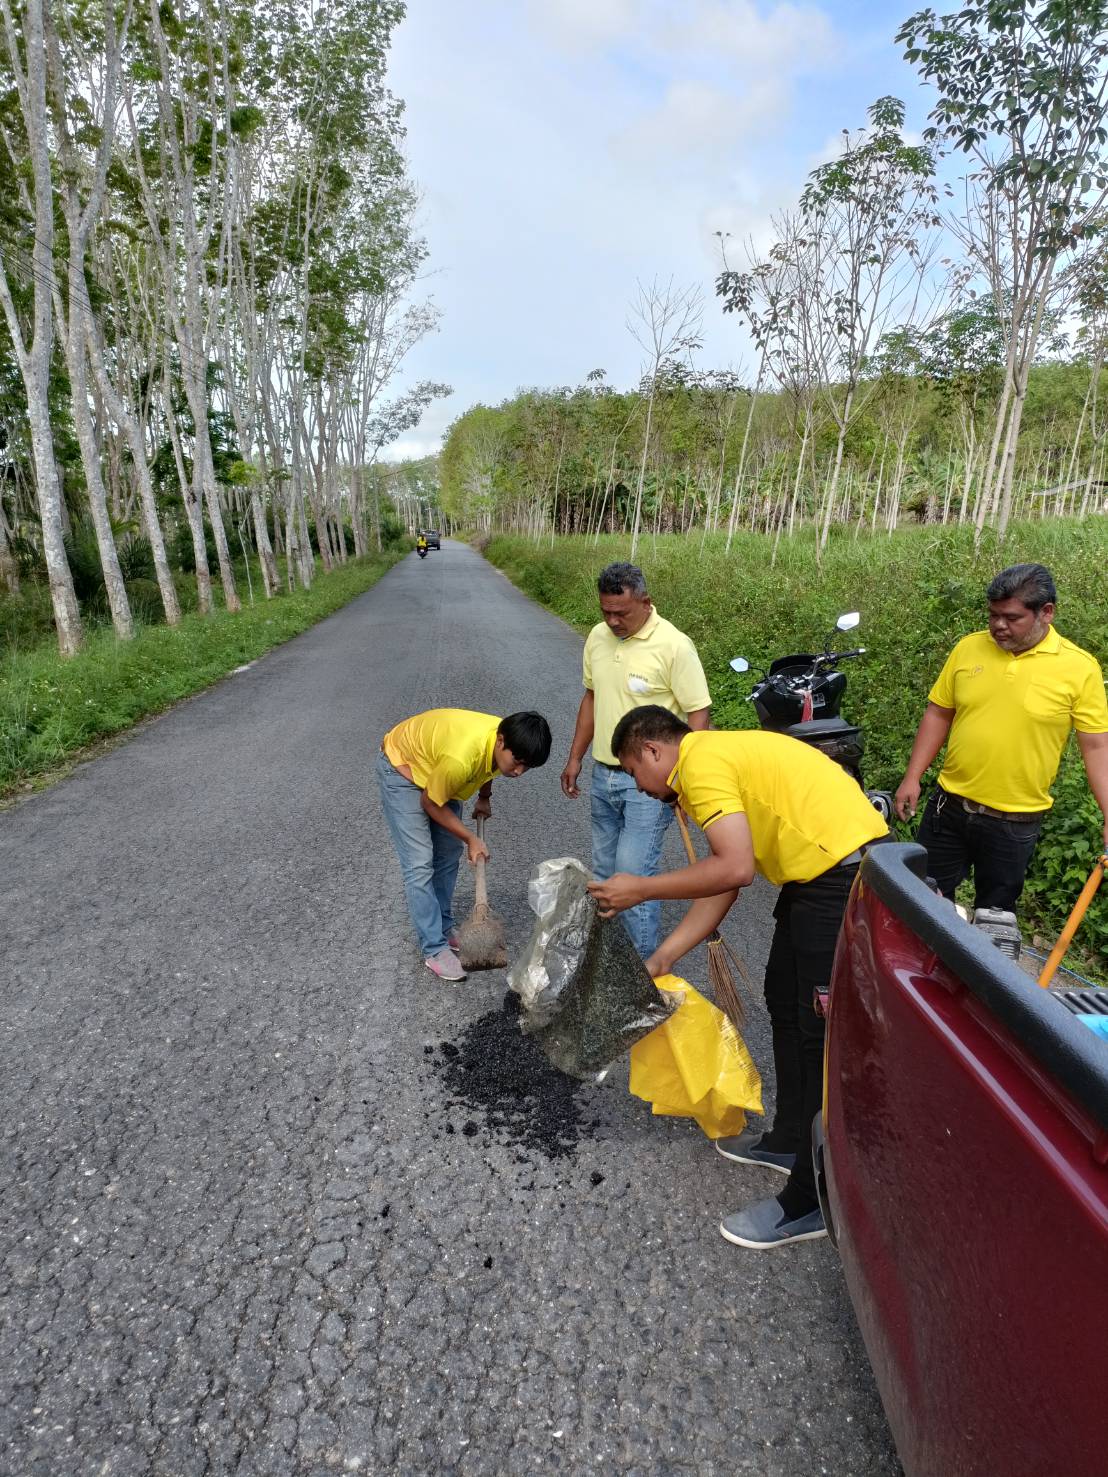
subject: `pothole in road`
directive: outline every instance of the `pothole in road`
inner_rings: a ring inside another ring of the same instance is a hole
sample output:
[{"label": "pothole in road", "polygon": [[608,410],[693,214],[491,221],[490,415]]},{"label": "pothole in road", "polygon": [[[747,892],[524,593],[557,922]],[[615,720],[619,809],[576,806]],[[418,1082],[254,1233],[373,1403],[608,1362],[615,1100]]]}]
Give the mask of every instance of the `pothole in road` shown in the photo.
[{"label": "pothole in road", "polygon": [[[509,991],[500,1010],[491,1011],[470,1023],[455,1042],[442,1042],[434,1053],[436,1066],[454,1104],[475,1111],[503,1141],[552,1160],[573,1157],[580,1140],[593,1137],[600,1123],[579,1098],[587,1086],[553,1069],[535,1042],[519,1031],[519,999]],[[461,1127],[461,1134],[472,1138],[479,1129],[471,1118]],[[456,1132],[449,1123],[446,1132]]]}]

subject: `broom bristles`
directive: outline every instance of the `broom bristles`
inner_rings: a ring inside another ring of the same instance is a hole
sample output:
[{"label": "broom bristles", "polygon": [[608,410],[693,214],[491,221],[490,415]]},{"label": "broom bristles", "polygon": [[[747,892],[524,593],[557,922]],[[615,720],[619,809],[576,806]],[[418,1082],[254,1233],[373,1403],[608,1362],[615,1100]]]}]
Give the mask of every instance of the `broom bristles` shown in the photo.
[{"label": "broom bristles", "polygon": [[745,1020],[744,1004],[732,968],[732,964],[743,979],[747,978],[745,968],[720,934],[716,933],[708,941],[708,975],[718,1007],[736,1028],[741,1028]]},{"label": "broom bristles", "polygon": [[463,924],[459,932],[459,946],[458,951],[463,967],[469,970],[496,969],[504,968],[508,962],[503,925],[486,904],[476,904],[470,917]]}]

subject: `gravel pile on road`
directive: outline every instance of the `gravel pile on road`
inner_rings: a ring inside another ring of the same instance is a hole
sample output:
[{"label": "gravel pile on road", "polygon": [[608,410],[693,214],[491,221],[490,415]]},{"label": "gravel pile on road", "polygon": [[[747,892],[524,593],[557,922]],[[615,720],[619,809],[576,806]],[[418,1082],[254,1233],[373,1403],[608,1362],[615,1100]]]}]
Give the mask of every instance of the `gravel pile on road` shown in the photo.
[{"label": "gravel pile on road", "polygon": [[[441,1042],[435,1062],[454,1103],[481,1113],[485,1123],[505,1141],[553,1159],[573,1157],[580,1138],[590,1136],[600,1120],[587,1120],[576,1096],[583,1085],[551,1067],[538,1045],[519,1031],[519,999],[509,991],[500,1010],[491,1011],[470,1023],[455,1042]],[[460,1131],[472,1137],[478,1129],[468,1120]]]}]

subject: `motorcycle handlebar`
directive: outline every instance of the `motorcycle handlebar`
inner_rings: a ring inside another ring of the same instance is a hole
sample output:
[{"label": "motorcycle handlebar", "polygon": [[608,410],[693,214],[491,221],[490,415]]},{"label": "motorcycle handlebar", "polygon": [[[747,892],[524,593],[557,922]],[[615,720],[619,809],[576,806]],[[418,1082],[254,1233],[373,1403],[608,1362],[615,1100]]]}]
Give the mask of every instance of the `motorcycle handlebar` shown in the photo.
[{"label": "motorcycle handlebar", "polygon": [[866,654],[866,648],[858,648],[850,651],[839,653],[825,653],[814,658],[809,668],[791,668],[773,674],[765,680],[776,682],[783,681],[788,685],[817,674],[822,670],[833,668],[841,662]]}]

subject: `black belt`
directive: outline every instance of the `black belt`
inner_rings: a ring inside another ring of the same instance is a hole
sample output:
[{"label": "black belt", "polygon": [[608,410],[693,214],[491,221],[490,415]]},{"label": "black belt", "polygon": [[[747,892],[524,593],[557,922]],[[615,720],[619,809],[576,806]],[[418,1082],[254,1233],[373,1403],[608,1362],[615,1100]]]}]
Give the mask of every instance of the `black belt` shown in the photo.
[{"label": "black belt", "polygon": [[1022,812],[1009,812],[985,805],[946,791],[939,786],[939,796],[938,807],[940,811],[944,800],[953,800],[960,804],[966,813],[972,815],[980,815],[1001,820],[1030,824],[1038,821],[1045,815],[1046,811]]},{"label": "black belt", "polygon": [[611,764],[594,758],[594,763],[608,770],[618,772],[623,772],[622,766],[618,764]]}]

